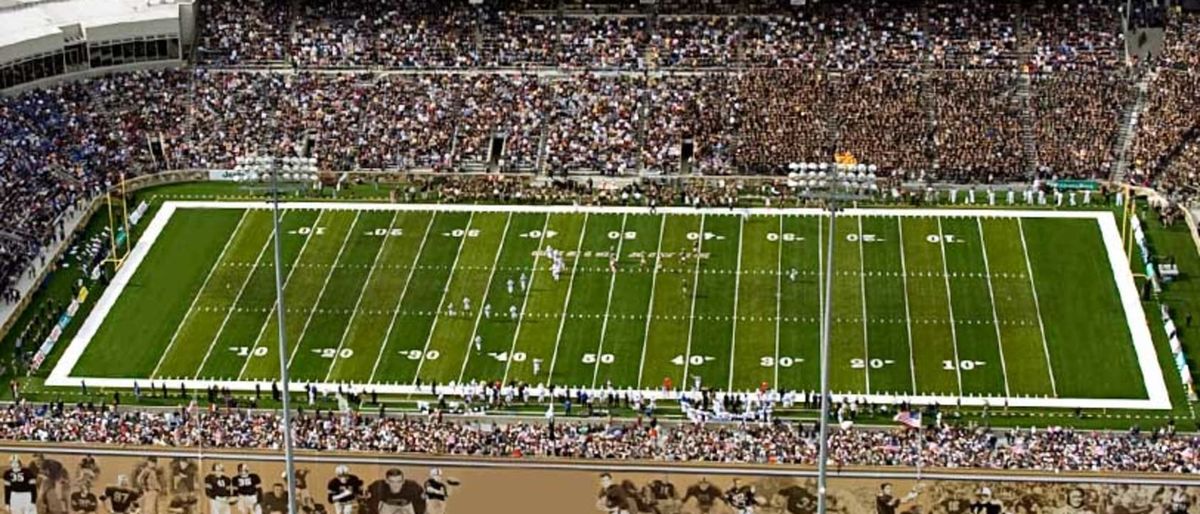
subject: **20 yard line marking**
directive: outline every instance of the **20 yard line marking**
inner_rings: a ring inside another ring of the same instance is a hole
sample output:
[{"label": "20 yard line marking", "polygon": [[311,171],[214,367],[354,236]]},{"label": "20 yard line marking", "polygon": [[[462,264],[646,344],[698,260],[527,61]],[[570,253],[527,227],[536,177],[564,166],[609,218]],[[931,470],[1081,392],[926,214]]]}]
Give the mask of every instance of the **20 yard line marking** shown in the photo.
[{"label": "20 yard line marking", "polygon": [[687,381],[690,366],[691,354],[695,321],[695,308],[698,291],[700,267],[700,254],[703,250],[705,214],[702,214],[698,234],[696,255],[694,257],[696,260],[694,278],[692,285],[692,295],[689,319],[689,326],[682,381]]},{"label": "20 yard line marking", "polygon": [[[471,349],[474,339],[478,334],[479,326],[483,316],[483,306],[487,304],[491,286],[494,279],[500,257],[503,251],[509,229],[511,225],[512,214],[511,212],[507,215],[499,246],[496,251],[484,292],[475,314],[476,319],[473,327],[471,336],[468,339],[466,349],[457,383],[462,383],[465,372],[472,353]],[[511,360],[511,354],[507,357]]]},{"label": "20 yard line marking", "polygon": [[650,297],[647,309],[646,322],[641,350],[641,355],[639,360],[638,379],[638,388],[642,387],[646,350],[646,341],[648,341],[654,304],[654,298],[658,273],[660,268],[662,243],[667,216],[663,215],[661,217],[659,233],[652,277]]},{"label": "20 yard line marking", "polygon": [[391,318],[379,346],[379,351],[372,368],[368,383],[375,383],[375,375],[388,346],[388,341],[393,330],[405,296],[414,273],[417,268],[417,264],[422,253],[429,235],[435,219],[438,213],[432,212],[420,243],[417,250],[413,256],[412,265],[411,265],[400,294],[397,298],[396,304],[393,310]]},{"label": "20 yard line marking", "polygon": [[505,371],[502,383],[507,385],[509,375],[511,370],[512,360],[511,356],[515,351],[523,323],[525,313],[529,298],[532,292],[534,283],[538,274],[538,261],[543,253],[544,243],[550,220],[552,214],[546,214],[545,219],[538,243],[537,250],[534,255],[533,270],[530,275],[529,282],[524,292],[517,322],[508,354],[509,358],[505,362]]},{"label": "20 yard line marking", "polygon": [[[740,216],[739,221],[739,227],[737,259],[734,294],[733,301],[733,319],[731,335],[729,375],[728,382],[727,391],[733,391],[735,364],[738,317],[738,300],[740,296],[740,281],[743,253],[742,247],[746,216]],[[779,243],[782,247],[782,234]]]},{"label": "20 yard line marking", "polygon": [[157,363],[150,376],[153,377],[157,376],[161,366],[168,354],[169,354],[188,319],[192,314],[200,298],[207,287],[219,264],[223,260],[235,237],[237,233],[241,228],[250,211],[247,208],[243,213],[229,238],[226,242],[217,258],[213,263],[206,277],[189,306],[184,318],[177,326],[166,348],[161,355]]},{"label": "20 yard line marking", "polygon": [[295,341],[295,346],[291,349],[287,365],[289,370],[295,357],[301,346],[308,329],[319,307],[331,278],[335,271],[337,265],[340,261],[349,240],[354,232],[361,215],[361,211],[357,211],[350,227],[347,232],[335,257],[334,264],[330,269],[325,278],[312,309],[309,313],[302,329]]},{"label": "20 yard line marking", "polygon": [[865,254],[863,238],[863,216],[857,216],[858,242],[860,262],[860,288],[862,312],[863,348],[864,372],[865,390],[869,395],[871,391],[870,382],[870,364],[868,318],[867,309],[867,300],[865,284]]},{"label": "20 yard line marking", "polygon": [[1051,382],[1053,397],[1058,397],[1055,377],[1050,358],[1038,296],[1034,280],[1025,236],[1024,232],[1022,218],[1017,218],[1018,225],[1030,286],[1034,301],[1035,310],[1038,317],[1038,325],[1042,340],[1043,348],[1045,354],[1048,373]]},{"label": "20 yard line marking", "polygon": [[565,298],[559,326],[547,376],[547,385],[553,384],[553,373],[556,363],[557,357],[561,343],[561,338],[570,304],[572,291],[576,272],[580,266],[578,262],[582,259],[581,252],[582,247],[587,231],[587,222],[589,218],[589,214],[585,213],[582,230],[577,244],[575,261],[572,264],[572,271]]},{"label": "20 yard line marking", "polygon": [[987,277],[988,291],[992,309],[992,317],[995,328],[1002,372],[1005,384],[1005,397],[1011,397],[1003,346],[999,320],[996,308],[993,287],[990,272],[990,267],[981,219],[976,217],[979,234],[982,254],[985,267],[985,274]]},{"label": "20 yard line marking", "polygon": [[[296,270],[300,268],[299,264],[303,258],[310,242],[317,234],[317,228],[324,214],[329,211],[322,209],[312,226],[312,227],[295,259],[291,263],[291,268],[284,280],[283,288],[286,295],[286,288]],[[240,380],[244,374],[249,363],[252,358],[260,340],[261,340],[270,324],[270,315],[275,312],[278,305],[278,301],[273,301],[248,354],[239,371],[238,378]]]},{"label": "20 yard line marking", "polygon": [[420,379],[420,372],[426,359],[436,328],[438,321],[440,320],[454,275],[454,271],[461,256],[463,248],[466,246],[467,239],[466,235],[469,231],[472,223],[475,212],[473,210],[469,215],[463,235],[460,239],[454,260],[451,265],[451,271],[448,275],[446,281],[443,286],[443,293],[439,302],[433,322],[429,330],[425,344],[423,348],[417,368],[413,376],[412,385],[415,386]]},{"label": "20 yard line marking", "polygon": [[[602,324],[600,338],[596,352],[596,360],[594,368],[592,383],[592,388],[595,388],[601,363],[601,355],[603,355],[604,339],[606,335],[615,284],[617,275],[615,266],[612,271],[606,303],[604,318]],[[621,232],[616,250],[616,257],[611,257],[619,261],[623,244],[628,214],[622,215]]]},{"label": "20 yard line marking", "polygon": [[902,271],[901,273],[904,293],[905,313],[905,322],[909,352],[910,369],[912,393],[917,394],[914,348],[912,337],[912,331],[911,326],[912,322],[909,301],[909,294],[907,280],[907,275],[906,260],[904,246],[903,226],[904,218],[897,219],[900,260]]},{"label": "20 yard line marking", "polygon": [[388,227],[387,235],[385,235],[377,251],[367,276],[360,289],[360,292],[353,308],[351,316],[344,329],[324,380],[325,382],[329,381],[339,361],[341,351],[344,347],[351,328],[359,313],[359,308],[377,268],[379,260],[385,247],[392,238],[390,235],[393,228],[398,217],[398,212],[394,212]]},{"label": "20 yard line marking", "polygon": [[960,361],[951,289],[947,263],[946,264],[945,238],[940,215],[937,220],[939,243],[947,301],[948,313],[950,321],[950,327],[954,349],[955,371],[958,383],[958,395],[962,396],[962,381],[961,370],[959,365]]}]

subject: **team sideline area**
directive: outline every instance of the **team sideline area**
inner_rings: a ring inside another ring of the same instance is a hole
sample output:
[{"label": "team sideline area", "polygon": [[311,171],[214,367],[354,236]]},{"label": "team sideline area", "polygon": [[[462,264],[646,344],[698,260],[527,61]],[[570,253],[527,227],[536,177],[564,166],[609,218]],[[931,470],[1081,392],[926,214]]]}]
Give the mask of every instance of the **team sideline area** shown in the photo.
[{"label": "team sideline area", "polygon": [[[511,383],[671,396],[681,389],[817,391],[824,261],[830,238],[828,213],[817,209],[728,209],[426,205],[313,202],[283,204],[281,232],[289,369],[294,383],[335,390],[345,385],[384,394],[443,391],[458,384]],[[842,210],[834,225],[831,391],[867,401],[1039,407],[1169,409],[1171,404],[1113,214],[1108,211],[881,209]],[[270,209],[264,202],[165,202],[51,374],[47,385],[132,387],[135,382],[248,390],[273,386],[279,374]],[[1106,355],[1105,366],[1095,366],[1096,354]]]}]

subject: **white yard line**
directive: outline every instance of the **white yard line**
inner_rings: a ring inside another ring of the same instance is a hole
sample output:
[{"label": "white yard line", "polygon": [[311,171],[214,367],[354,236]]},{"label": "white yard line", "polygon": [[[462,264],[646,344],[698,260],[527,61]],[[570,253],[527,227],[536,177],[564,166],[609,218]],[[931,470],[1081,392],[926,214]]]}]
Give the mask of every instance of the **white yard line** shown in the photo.
[{"label": "white yard line", "polygon": [[430,328],[415,372],[414,373],[412,383],[415,387],[420,378],[420,373],[429,351],[438,322],[441,318],[442,311],[445,305],[446,299],[452,283],[457,265],[468,239],[466,235],[470,228],[473,221],[474,211],[469,215],[467,223],[463,231],[463,236],[460,240],[454,259],[451,265],[451,270],[443,287],[443,293],[437,307],[434,320]]},{"label": "white yard line", "polygon": [[[302,259],[311,240],[316,237],[317,227],[326,211],[322,210],[313,224],[310,232],[306,237],[304,242],[297,256],[291,263],[291,268],[285,278],[283,286],[285,292],[288,284],[292,276],[299,267],[299,263]],[[278,305],[278,299],[272,303],[249,352],[239,371],[238,379],[241,379],[249,363],[254,357],[254,351],[258,346],[259,341],[262,339],[270,325],[270,317],[272,313],[275,313]]]},{"label": "white yard line", "polygon": [[339,360],[341,351],[344,347],[351,328],[359,313],[359,308],[373,277],[384,249],[388,243],[392,239],[391,232],[400,213],[393,213],[393,215],[386,232],[374,258],[370,269],[367,276],[360,289],[359,295],[354,305],[351,316],[344,329],[326,375],[324,381],[329,381]]},{"label": "white yard line", "polygon": [[937,217],[937,221],[939,238],[939,245],[943,270],[943,275],[947,299],[948,313],[950,321],[950,327],[954,349],[954,367],[958,383],[958,394],[962,396],[962,380],[957,336],[949,274],[946,259],[945,245],[944,241],[945,237],[942,228],[941,217]]},{"label": "white yard line", "polygon": [[[745,216],[739,217],[739,233],[736,270],[735,279],[735,287],[733,291],[733,317],[731,337],[729,374],[727,390],[732,392],[734,379],[737,332],[738,320],[738,300],[740,296],[740,279],[743,256],[742,245],[743,241]],[[779,243],[782,247],[782,234]]]},{"label": "white yard line", "polygon": [[[473,341],[478,334],[479,325],[483,317],[483,306],[487,304],[491,286],[494,279],[499,260],[503,252],[512,218],[512,212],[506,216],[506,221],[502,234],[500,244],[496,251],[489,276],[487,280],[482,298],[476,307],[475,321],[473,327],[472,332],[466,343],[466,351],[463,358],[459,377],[457,382],[461,383],[465,374],[466,368],[470,360]],[[511,355],[507,355],[508,359],[511,360]]]},{"label": "white yard line", "polygon": [[[257,256],[253,267],[247,274],[245,278],[240,285],[239,289],[233,302],[229,307],[217,331],[208,345],[204,356],[193,377],[196,378],[201,374],[212,354],[216,344],[220,339],[224,332],[229,320],[236,311],[247,286],[250,281],[259,268],[258,268],[262,260],[267,253],[275,236],[272,229],[262,246]],[[281,213],[281,219],[286,216],[289,211]],[[249,358],[253,355],[248,353],[246,357]]]},{"label": "white yard line", "polygon": [[908,299],[909,295],[907,280],[907,276],[906,259],[904,246],[903,227],[903,219],[897,219],[899,245],[902,282],[903,282],[905,309],[905,323],[909,353],[909,359],[911,378],[912,393],[916,394],[919,392],[917,388],[916,381],[915,359],[911,325],[912,321],[910,307]]},{"label": "white yard line", "polygon": [[429,217],[424,233],[418,248],[413,257],[408,273],[401,291],[398,297],[387,328],[379,346],[379,350],[371,371],[368,383],[375,383],[375,376],[383,356],[387,349],[390,336],[393,330],[410,283],[413,276],[417,268],[417,264],[427,241],[437,214],[433,213]]},{"label": "white yard line", "polygon": [[[602,359],[604,344],[604,339],[606,335],[615,283],[618,274],[614,271],[611,275],[604,317],[602,324],[600,338],[597,349],[595,354],[596,358],[593,375],[592,387],[595,388]],[[616,258],[619,262],[623,245],[625,230],[627,226],[628,213],[622,216],[621,232],[616,250]]]},{"label": "white yard line", "polygon": [[864,248],[862,223],[863,217],[861,214],[857,219],[858,238],[857,245],[859,247],[860,267],[860,288],[862,312],[863,352],[865,389],[868,394],[871,392],[870,379],[870,363],[868,317],[867,308],[867,300],[865,282],[866,275],[865,264],[865,252]]},{"label": "white yard line", "polygon": [[516,326],[514,332],[510,349],[507,354],[510,358],[505,361],[505,368],[504,377],[501,383],[507,385],[512,363],[511,355],[515,352],[523,323],[525,313],[529,298],[531,295],[538,271],[537,264],[543,252],[544,243],[551,215],[546,213],[545,219],[536,250],[528,284],[524,292]]},{"label": "white yard line", "polygon": [[[569,310],[573,286],[576,272],[580,266],[579,263],[582,258],[581,250],[587,231],[587,223],[590,215],[585,214],[580,236],[577,244],[575,261],[572,264],[572,272],[569,280],[561,316],[551,360],[547,375],[546,385],[553,384],[553,373],[556,363],[557,357],[561,343],[561,338]],[[521,317],[525,314],[521,312]]]},{"label": "white yard line", "polygon": [[697,243],[697,251],[694,257],[696,261],[695,268],[694,279],[692,285],[692,295],[689,319],[689,325],[687,343],[684,358],[684,368],[681,383],[683,385],[688,383],[693,336],[695,321],[695,313],[696,299],[698,294],[700,273],[700,255],[703,251],[705,214],[701,214],[700,227],[699,227]]},{"label": "white yard line", "polygon": [[296,355],[301,347],[308,329],[320,305],[328,285],[339,264],[349,240],[353,235],[358,222],[361,216],[361,212],[355,214],[356,215],[342,242],[336,255],[334,262],[326,276],[318,293],[318,295],[309,312],[304,325],[295,341],[295,346],[291,349],[287,365],[289,370]]},{"label": "white yard line", "polygon": [[[1053,396],[1058,397],[1055,376],[1053,370],[1046,337],[1043,318],[1041,313],[1040,304],[1035,283],[1025,237],[1022,220],[1018,219],[1018,226],[1026,267],[1030,288],[1033,296],[1035,309],[1038,319],[1038,325],[1041,336],[1044,353],[1046,360],[1047,369],[1051,384]],[[1125,309],[1128,310],[1128,304]]]},{"label": "white yard line", "polygon": [[995,329],[1000,360],[1005,387],[1005,396],[1011,396],[1009,381],[1008,377],[1000,324],[997,311],[993,286],[991,276],[989,259],[987,253],[987,249],[983,231],[982,223],[980,218],[976,218],[980,240],[981,250],[985,267],[985,273],[992,310],[992,316]]},{"label": "white yard line", "polygon": [[642,386],[647,342],[649,338],[649,334],[654,306],[654,299],[661,256],[662,242],[664,235],[667,216],[663,215],[661,219],[657,246],[653,268],[650,298],[648,305],[646,319],[643,342],[639,361],[638,378],[638,388]]},{"label": "white yard line", "polygon": [[247,209],[243,213],[233,231],[224,245],[217,258],[212,264],[200,288],[196,293],[192,300],[184,317],[177,326],[166,348],[158,360],[150,376],[152,378],[158,375],[159,370],[167,355],[169,355],[176,342],[178,337],[190,316],[191,316],[200,298],[206,290],[211,279],[236,237],[236,235],[243,225],[250,211]]},{"label": "white yard line", "polygon": [[778,216],[779,222],[779,236],[777,239],[777,271],[776,269],[777,280],[775,296],[776,296],[776,310],[775,337],[772,386],[777,389],[780,388],[779,379],[779,369],[780,347],[782,295],[782,271],[784,220],[784,216]]}]

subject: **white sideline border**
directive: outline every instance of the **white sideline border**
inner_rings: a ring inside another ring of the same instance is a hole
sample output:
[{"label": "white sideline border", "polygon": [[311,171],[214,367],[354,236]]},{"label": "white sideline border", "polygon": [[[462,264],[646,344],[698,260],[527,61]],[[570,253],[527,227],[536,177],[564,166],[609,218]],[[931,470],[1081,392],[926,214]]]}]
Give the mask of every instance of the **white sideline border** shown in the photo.
[{"label": "white sideline border", "polygon": [[[1052,408],[1093,408],[1167,410],[1172,408],[1163,372],[1159,364],[1145,313],[1142,307],[1129,263],[1124,253],[1114,215],[1109,211],[1054,211],[1023,209],[950,209],[850,208],[840,212],[854,216],[1091,219],[1097,222],[1120,297],[1147,394],[1145,399],[1058,398],[1040,397],[898,395],[876,394],[832,393],[835,400],[860,398],[873,403],[894,403],[900,401],[918,404]],[[70,374],[127,285],[175,212],[180,209],[268,209],[272,204],[260,201],[165,201],[110,284],[101,296],[46,380],[45,385],[56,387],[75,387],[84,382],[94,387],[131,388],[137,382],[150,383],[150,378],[107,378],[74,376]],[[353,202],[289,202],[284,205],[289,209],[383,211],[539,213],[651,214],[648,207],[437,204],[400,204]],[[757,215],[826,216],[828,211],[816,208],[714,208],[658,207],[655,214]],[[345,386],[387,394],[418,394],[431,392],[430,386],[393,383],[351,384],[324,383],[314,384],[319,391],[331,392]],[[272,384],[264,381],[225,381],[160,379],[175,387],[180,384],[189,389],[205,388],[217,384],[234,390],[247,391]],[[663,399],[677,398],[680,393],[644,390],[645,396]],[[460,387],[442,385],[438,391],[455,393]],[[309,384],[291,383],[292,391],[304,391]]]}]

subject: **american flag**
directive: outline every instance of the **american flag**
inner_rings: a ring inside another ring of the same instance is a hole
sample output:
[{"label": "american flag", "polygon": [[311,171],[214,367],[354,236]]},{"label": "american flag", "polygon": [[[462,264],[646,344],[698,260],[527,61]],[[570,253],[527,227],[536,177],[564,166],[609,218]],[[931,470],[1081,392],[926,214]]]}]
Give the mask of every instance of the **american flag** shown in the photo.
[{"label": "american flag", "polygon": [[914,413],[907,410],[902,410],[892,419],[894,421],[911,428],[921,428],[921,413],[919,412]]}]

